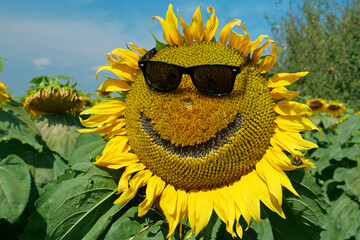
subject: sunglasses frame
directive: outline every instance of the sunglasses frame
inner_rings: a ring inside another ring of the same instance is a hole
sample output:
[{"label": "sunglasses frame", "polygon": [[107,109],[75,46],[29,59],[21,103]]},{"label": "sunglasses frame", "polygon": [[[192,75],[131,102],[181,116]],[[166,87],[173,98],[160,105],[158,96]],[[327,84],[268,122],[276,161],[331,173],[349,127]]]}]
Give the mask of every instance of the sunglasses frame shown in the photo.
[{"label": "sunglasses frame", "polygon": [[[157,52],[156,48],[153,48],[146,53],[138,62],[138,64],[143,73],[144,78],[148,86],[152,89],[159,92],[170,92],[176,89],[180,85],[183,74],[188,74],[191,78],[194,85],[201,93],[211,96],[223,96],[228,94],[232,92],[236,78],[236,77],[241,71],[244,65],[246,65],[249,59],[249,55],[245,60],[240,66],[236,66],[219,64],[212,64],[198,65],[189,67],[185,67],[178,65],[170,63],[159,61],[149,61]],[[232,85],[231,89],[227,92],[223,93],[209,93],[199,88],[194,78],[194,73],[197,68],[205,67],[207,66],[218,66],[225,67],[231,70],[233,75],[232,78]],[[178,83],[175,87],[171,89],[163,90],[152,87],[150,82],[146,76],[146,64],[150,63],[152,62],[162,63],[168,65],[173,66],[180,72]]]}]

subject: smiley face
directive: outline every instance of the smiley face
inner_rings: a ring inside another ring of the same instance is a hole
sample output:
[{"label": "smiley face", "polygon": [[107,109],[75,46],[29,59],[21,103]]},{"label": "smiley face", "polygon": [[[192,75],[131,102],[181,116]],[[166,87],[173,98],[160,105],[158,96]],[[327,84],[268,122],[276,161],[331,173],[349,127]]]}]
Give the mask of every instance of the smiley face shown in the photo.
[{"label": "smiley face", "polygon": [[[276,115],[273,109],[274,105],[269,89],[266,85],[267,79],[262,76],[254,66],[248,64],[243,69],[241,73],[237,75],[233,90],[230,94],[219,97],[209,96],[202,93],[196,88],[188,75],[183,75],[181,83],[174,91],[167,93],[156,92],[148,87],[142,74],[138,74],[127,96],[126,102],[127,106],[125,115],[126,127],[130,145],[142,163],[158,176],[175,187],[187,190],[218,187],[229,184],[238,179],[243,175],[253,170],[257,162],[262,158],[270,144],[270,139],[274,133],[275,125],[274,120]],[[238,66],[244,62],[246,58],[235,50],[216,42],[203,42],[165,48],[157,53],[151,60],[171,63],[186,67],[204,64],[221,64]]]}]

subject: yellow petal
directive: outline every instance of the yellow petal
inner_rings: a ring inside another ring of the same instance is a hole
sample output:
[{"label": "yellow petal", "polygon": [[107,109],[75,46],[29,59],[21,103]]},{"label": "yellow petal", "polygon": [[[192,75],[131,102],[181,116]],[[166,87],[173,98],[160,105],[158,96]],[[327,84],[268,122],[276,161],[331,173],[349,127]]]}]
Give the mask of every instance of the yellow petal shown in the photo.
[{"label": "yellow petal", "polygon": [[178,45],[182,45],[183,43],[183,39],[178,29],[178,22],[176,17],[173,11],[173,5],[171,4],[169,4],[169,6],[168,10],[166,14],[166,21],[167,29],[171,38],[177,46]]},{"label": "yellow petal", "polygon": [[172,46],[175,46],[176,44],[172,39],[170,36],[170,32],[169,32],[167,24],[165,19],[162,18],[158,16],[154,16],[153,18],[152,16],[152,20],[153,22],[156,18],[159,21],[163,29],[163,36],[165,41]]},{"label": "yellow petal", "polygon": [[108,124],[115,121],[120,116],[116,115],[97,115],[93,115],[87,118],[88,119],[83,120],[80,118],[79,117],[81,124],[87,127],[101,127],[105,124]]},{"label": "yellow petal", "polygon": [[302,166],[293,166],[290,160],[286,155],[286,154],[279,149],[271,147],[269,147],[266,152],[267,158],[272,166],[275,167],[279,167],[282,169],[287,171],[294,170],[294,169],[302,167]]},{"label": "yellow petal", "polygon": [[135,175],[130,181],[130,187],[124,191],[118,199],[114,201],[114,204],[118,204],[130,201],[133,197],[134,198],[139,188],[147,184],[152,175],[151,171],[147,170],[143,170],[135,174]]},{"label": "yellow petal", "polygon": [[128,81],[133,81],[135,80],[134,73],[133,74],[134,70],[135,69],[131,68],[125,64],[121,65],[117,64],[118,65],[104,65],[100,67],[96,73],[96,79],[98,79],[98,73],[104,70],[109,70],[123,80]]},{"label": "yellow petal", "polygon": [[215,11],[213,7],[211,6],[210,5],[207,9],[208,14],[211,10],[212,14],[211,16],[206,23],[204,33],[204,37],[206,42],[208,42],[212,40],[215,34],[218,27],[219,22],[217,17],[215,15]]},{"label": "yellow petal", "polygon": [[[270,44],[270,40],[269,36],[265,35],[261,35],[256,41],[250,43],[250,47],[249,49],[251,53],[252,48],[254,49],[253,52],[251,61],[253,64],[257,64],[259,62],[261,55],[262,51]],[[266,36],[268,39],[261,47],[257,48],[257,47]]]},{"label": "yellow petal", "polygon": [[140,203],[138,209],[138,216],[140,217],[146,214],[148,211],[152,206],[156,198],[161,195],[165,187],[165,182],[161,180],[162,179],[154,175],[150,178],[146,188],[146,196],[143,202]]},{"label": "yellow petal", "polygon": [[146,54],[146,53],[149,51],[143,48],[138,48],[135,44],[130,42],[129,44],[131,47],[132,48],[142,56]]},{"label": "yellow petal", "polygon": [[236,237],[236,235],[233,229],[234,224],[235,220],[235,203],[231,198],[231,194],[227,191],[230,189],[226,186],[220,188],[212,190],[213,194],[214,204],[214,209],[217,214],[220,218],[226,225],[226,228],[228,232],[233,236],[231,237]]},{"label": "yellow petal", "polygon": [[208,223],[211,217],[213,209],[213,199],[212,192],[207,189],[203,189],[199,191],[195,190],[191,190],[188,194],[188,217],[191,228],[196,231],[195,238],[199,233]]},{"label": "yellow petal", "polygon": [[298,80],[301,76],[302,77],[306,76],[309,72],[300,72],[296,73],[279,73],[273,76],[269,81],[267,85],[268,87],[272,88],[290,85],[291,84]]},{"label": "yellow petal", "polygon": [[125,109],[125,103],[119,100],[110,100],[102,102],[101,102],[95,105],[91,108],[81,112],[80,115],[89,114],[104,114],[104,113],[108,115],[115,114],[119,115],[123,113]]},{"label": "yellow petal", "polygon": [[187,213],[188,207],[188,200],[186,191],[182,189],[178,189],[177,192],[177,214],[179,215],[180,221],[180,236],[181,238],[182,228],[182,223]]},{"label": "yellow petal", "polygon": [[277,103],[274,108],[275,112],[281,115],[285,115],[292,116],[300,115],[304,110],[307,110],[311,112],[311,108],[308,106],[304,104],[299,103],[294,101],[289,101],[285,100]]},{"label": "yellow petal", "polygon": [[268,165],[269,169],[274,172],[270,175],[277,175],[278,179],[279,177],[280,183],[281,185],[289,190],[295,195],[298,197],[300,197],[299,195],[293,187],[290,180],[283,170],[282,169],[278,167],[273,167],[272,169],[271,164],[271,159],[268,158],[268,156],[266,156],[265,159],[270,165]]},{"label": "yellow petal", "polygon": [[195,40],[195,41],[199,43],[203,40],[204,32],[204,24],[202,20],[202,16],[200,10],[202,8],[201,4],[196,10],[191,21],[190,26],[190,31],[192,36]]},{"label": "yellow petal", "polygon": [[269,192],[266,184],[261,178],[255,170],[242,177],[245,180],[241,183],[246,185],[242,185],[243,189],[247,189],[247,191],[250,195],[243,196],[244,199],[247,199],[247,203],[244,204],[250,204],[253,218],[260,223],[260,199],[268,208],[277,213],[282,217],[285,218],[285,216],[278,202],[273,200]]},{"label": "yellow petal", "polygon": [[183,29],[184,36],[187,43],[190,44],[193,42],[193,38],[191,34],[189,26],[188,26],[180,15],[179,12],[179,10],[177,10],[179,18],[180,23]]},{"label": "yellow petal", "polygon": [[225,223],[226,223],[228,218],[227,203],[227,198],[224,188],[218,188],[216,189],[212,189],[214,202],[214,210],[220,219]]},{"label": "yellow petal", "polygon": [[260,35],[256,40],[249,43],[249,47],[248,51],[249,51],[248,53],[255,51],[263,40],[266,38],[270,39],[269,38],[269,36],[267,35]]},{"label": "yellow petal", "polygon": [[260,183],[259,179],[256,179],[257,175],[255,171],[250,171],[247,175],[243,175],[240,180],[240,184],[242,195],[242,196],[245,206],[247,206],[249,211],[250,212],[252,217],[253,217],[259,224],[261,220],[260,215],[260,200],[258,197],[258,193],[259,189],[258,186]]},{"label": "yellow petal", "polygon": [[287,89],[284,87],[276,87],[271,90],[271,95],[273,99],[280,99],[285,98],[289,100],[290,100],[297,96],[301,91],[291,91]]},{"label": "yellow petal", "polygon": [[128,165],[133,164],[139,161],[138,157],[135,154],[131,153],[119,153],[116,155],[114,155],[109,158],[97,158],[100,159],[96,161],[95,164],[95,165],[99,166],[103,166],[112,169],[117,169],[128,166]]},{"label": "yellow petal", "polygon": [[105,156],[114,152],[120,151],[118,152],[124,152],[128,149],[126,147],[128,140],[128,138],[123,136],[118,136],[120,137],[117,137],[110,139],[106,145],[105,149],[103,150],[102,155],[106,155]]},{"label": "yellow petal", "polygon": [[278,147],[283,150],[287,151],[294,154],[294,150],[306,150],[319,147],[317,145],[309,141],[303,139],[300,133],[296,132],[291,132],[282,130],[278,128],[275,128],[275,133],[270,141],[271,143],[274,147]]},{"label": "yellow petal", "polygon": [[[236,45],[234,45],[235,49],[236,49],[241,53],[244,55],[245,55],[250,52],[251,48],[250,47],[250,37],[246,29],[245,24],[244,24],[242,28],[245,34],[246,35],[240,35],[236,36],[239,38],[236,41]],[[230,35],[230,39],[231,41],[231,37]]]},{"label": "yellow petal", "polygon": [[122,63],[124,63],[130,67],[136,69],[138,69],[138,61],[140,60],[140,56],[136,54],[136,53],[132,51],[127,49],[117,48],[112,51],[112,54],[116,54],[117,55],[122,59]]},{"label": "yellow petal", "polygon": [[237,181],[229,185],[230,191],[229,191],[233,201],[234,201],[241,214],[244,218],[248,225],[248,227],[250,226],[251,216],[251,214],[249,210],[247,204],[246,206],[242,196],[242,195],[246,193],[241,192],[241,185],[240,181]]},{"label": "yellow petal", "polygon": [[278,126],[279,128],[293,132],[297,132],[313,130],[318,130],[318,129],[308,118],[300,116],[284,116],[280,115],[279,117],[278,115],[274,121]]},{"label": "yellow petal", "polygon": [[129,182],[130,178],[133,173],[138,172],[144,169],[145,169],[145,165],[144,165],[141,163],[133,163],[129,165],[128,165],[125,170],[121,176],[121,177],[118,184],[118,193],[120,193],[124,191],[129,188]]},{"label": "yellow petal", "polygon": [[187,206],[187,195],[185,191],[180,189],[176,191],[174,187],[171,185],[167,185],[167,186],[163,192],[160,199],[160,206],[164,213],[169,223],[169,232],[167,236],[165,237],[167,238],[171,237],[174,233],[178,224],[180,219],[182,221],[186,214]]},{"label": "yellow petal", "polygon": [[277,171],[270,165],[268,161],[263,158],[256,165],[256,170],[257,174],[261,177],[266,184],[269,191],[277,200],[280,206],[282,205],[282,187],[281,185],[279,176],[277,175]]},{"label": "yellow petal", "polygon": [[[241,20],[235,19],[225,25],[221,30],[219,36],[219,42],[224,45],[226,45],[229,34],[231,30],[234,26],[236,26],[240,28],[241,24]],[[232,46],[231,44],[230,46]]]},{"label": "yellow petal", "polygon": [[259,69],[260,73],[262,74],[267,72],[272,68],[276,61],[277,55],[277,49],[276,45],[274,41],[271,41],[272,51],[272,52],[271,56],[267,56],[260,62]]},{"label": "yellow petal", "polygon": [[129,85],[124,81],[117,79],[109,78],[111,79],[108,79],[104,82],[101,85],[98,89],[98,91],[112,92],[115,91],[126,91],[130,90],[130,85]]}]

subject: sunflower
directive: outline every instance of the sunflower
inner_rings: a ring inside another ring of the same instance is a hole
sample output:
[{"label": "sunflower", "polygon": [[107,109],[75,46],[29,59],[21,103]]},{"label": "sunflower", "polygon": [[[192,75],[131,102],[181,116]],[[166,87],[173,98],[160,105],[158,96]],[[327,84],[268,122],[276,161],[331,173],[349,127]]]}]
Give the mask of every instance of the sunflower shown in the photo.
[{"label": "sunflower", "polygon": [[[30,81],[31,85],[29,90],[27,93],[28,95],[22,104],[27,112],[34,118],[37,118],[42,115],[69,112],[73,114],[77,111],[81,111],[84,107],[84,100],[81,96],[79,91],[75,88],[76,82],[70,86],[69,81],[64,84],[60,84],[57,76],[40,76]],[[59,76],[63,78],[63,76]]]},{"label": "sunflower", "polygon": [[[146,187],[146,198],[138,205],[138,216],[145,215],[157,199],[169,225],[168,237],[172,236],[180,222],[180,228],[186,215],[195,236],[207,225],[214,210],[225,224],[228,232],[233,236],[242,237],[243,231],[239,221],[242,216],[249,225],[252,218],[260,223],[260,202],[285,219],[282,207],[283,186],[299,197],[284,171],[293,170],[307,165],[294,166],[285,152],[295,155],[301,154],[299,150],[315,148],[316,144],[303,140],[299,132],[317,129],[307,118],[302,116],[303,110],[311,111],[309,106],[290,100],[300,93],[285,88],[308,73],[279,73],[269,78],[267,73],[276,61],[276,45],[266,34],[251,42],[246,29],[242,24],[243,36],[231,30],[234,26],[241,27],[241,21],[236,19],[231,21],[222,28],[217,42],[214,36],[219,24],[213,7],[206,8],[210,17],[204,25],[199,6],[196,10],[189,27],[178,13],[177,18],[170,3],[165,19],[158,16],[152,18],[160,22],[167,45],[157,42],[157,48],[149,51],[130,43],[131,49],[115,49],[106,56],[110,64],[100,67],[97,73],[108,69],[121,79],[109,78],[100,86],[99,91],[127,91],[126,100],[114,99],[100,103],[82,113],[90,116],[80,121],[90,129],[79,130],[83,132],[97,132],[114,136],[108,142],[101,156],[97,157],[95,165],[114,169],[125,168],[118,185],[119,198],[113,203],[124,203],[134,198],[139,188]],[[217,86],[213,79],[220,74],[223,80],[237,76],[234,85],[223,92],[223,85]],[[148,56],[154,67],[147,71],[146,77],[156,76],[150,84],[139,67]],[[261,53],[268,46],[272,46],[272,53],[261,59]],[[178,69],[191,72],[179,77]],[[183,29],[183,35],[179,32],[178,21]],[[233,69],[231,75],[227,69]]]},{"label": "sunflower", "polygon": [[325,111],[326,107],[326,103],[323,99],[319,98],[315,98],[313,99],[307,100],[307,104],[311,109],[313,114]]},{"label": "sunflower", "polygon": [[9,102],[12,98],[11,94],[6,92],[5,89],[9,89],[8,88],[4,83],[0,82],[0,106],[3,107],[4,107],[4,103]]},{"label": "sunflower", "polygon": [[332,102],[328,102],[326,105],[325,111],[336,117],[342,114],[346,110],[346,106],[343,104],[338,102],[334,102],[334,101]]}]

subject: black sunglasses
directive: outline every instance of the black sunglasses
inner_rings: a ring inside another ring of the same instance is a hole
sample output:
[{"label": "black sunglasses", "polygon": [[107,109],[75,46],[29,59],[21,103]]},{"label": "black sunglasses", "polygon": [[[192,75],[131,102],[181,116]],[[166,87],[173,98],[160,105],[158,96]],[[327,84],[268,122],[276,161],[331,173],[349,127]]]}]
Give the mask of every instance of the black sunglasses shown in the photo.
[{"label": "black sunglasses", "polygon": [[248,59],[242,64],[239,66],[235,66],[216,64],[211,64],[188,67],[184,67],[174,64],[158,61],[149,61],[157,52],[155,48],[152,49],[141,58],[138,63],[140,68],[149,87],[157,91],[164,92],[169,92],[175,90],[180,84],[183,74],[189,74],[194,85],[199,91],[207,95],[214,96],[222,96],[228,94],[232,91],[236,77],[241,71],[243,66],[247,63]]}]

